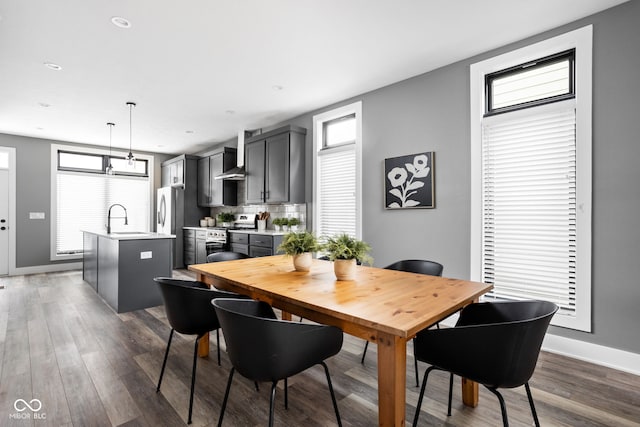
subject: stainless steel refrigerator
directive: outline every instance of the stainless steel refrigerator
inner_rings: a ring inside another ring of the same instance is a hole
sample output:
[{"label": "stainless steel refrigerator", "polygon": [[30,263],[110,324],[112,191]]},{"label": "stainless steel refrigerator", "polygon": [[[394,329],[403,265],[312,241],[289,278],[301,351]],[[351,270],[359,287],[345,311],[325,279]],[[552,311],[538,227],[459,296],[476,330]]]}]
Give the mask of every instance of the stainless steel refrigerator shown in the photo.
[{"label": "stainless steel refrigerator", "polygon": [[188,226],[197,226],[201,218],[208,215],[208,210],[197,206],[197,195],[193,192],[185,192],[184,188],[174,187],[162,187],[157,190],[156,231],[162,234],[172,234],[176,236],[173,246],[173,268],[184,268],[183,255],[184,248],[183,243],[183,227]]}]

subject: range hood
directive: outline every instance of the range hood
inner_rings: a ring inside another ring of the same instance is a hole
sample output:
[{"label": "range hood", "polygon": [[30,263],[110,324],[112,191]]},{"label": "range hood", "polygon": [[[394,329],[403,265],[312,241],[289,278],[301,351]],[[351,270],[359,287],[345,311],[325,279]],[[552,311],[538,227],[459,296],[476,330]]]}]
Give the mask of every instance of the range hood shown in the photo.
[{"label": "range hood", "polygon": [[244,142],[246,134],[244,130],[243,130],[238,133],[237,151],[236,155],[237,161],[237,166],[228,170],[217,176],[213,179],[220,180],[245,180],[244,157]]}]

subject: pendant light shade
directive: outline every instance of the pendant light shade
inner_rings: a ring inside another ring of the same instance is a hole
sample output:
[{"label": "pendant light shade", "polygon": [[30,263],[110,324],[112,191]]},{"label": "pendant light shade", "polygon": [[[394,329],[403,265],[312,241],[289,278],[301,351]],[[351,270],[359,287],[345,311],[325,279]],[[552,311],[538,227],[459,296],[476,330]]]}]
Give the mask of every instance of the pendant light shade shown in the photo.
[{"label": "pendant light shade", "polygon": [[110,122],[106,124],[109,128],[109,154],[108,165],[105,170],[106,175],[112,175],[115,173],[114,172],[111,160],[112,148],[112,130],[115,125],[115,124]]},{"label": "pendant light shade", "polygon": [[127,156],[128,165],[132,167],[132,165],[133,167],[135,162],[135,158],[132,152],[132,110],[136,105],[136,103],[132,102],[127,102],[126,105],[128,105],[130,110],[130,148],[129,152]]}]

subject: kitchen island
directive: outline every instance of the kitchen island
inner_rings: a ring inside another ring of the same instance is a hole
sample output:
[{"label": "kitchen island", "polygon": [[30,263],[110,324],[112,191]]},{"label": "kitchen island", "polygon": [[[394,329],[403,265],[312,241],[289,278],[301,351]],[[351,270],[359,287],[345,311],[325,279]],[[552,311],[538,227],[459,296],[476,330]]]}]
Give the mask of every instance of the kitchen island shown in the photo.
[{"label": "kitchen island", "polygon": [[172,277],[172,241],[176,235],[136,232],[107,233],[103,232],[83,231],[83,278],[117,313],[121,313],[155,306],[163,304],[161,293],[152,278],[161,276]]}]

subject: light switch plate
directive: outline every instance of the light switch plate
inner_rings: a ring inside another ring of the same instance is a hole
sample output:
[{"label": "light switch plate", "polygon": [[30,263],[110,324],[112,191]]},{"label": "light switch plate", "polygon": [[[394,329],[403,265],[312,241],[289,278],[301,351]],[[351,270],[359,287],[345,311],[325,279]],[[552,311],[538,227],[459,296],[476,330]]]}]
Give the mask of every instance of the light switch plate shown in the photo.
[{"label": "light switch plate", "polygon": [[29,219],[45,219],[45,213],[43,212],[29,212]]},{"label": "light switch plate", "polygon": [[151,259],[152,257],[152,251],[142,251],[144,252],[140,252],[140,259]]}]

